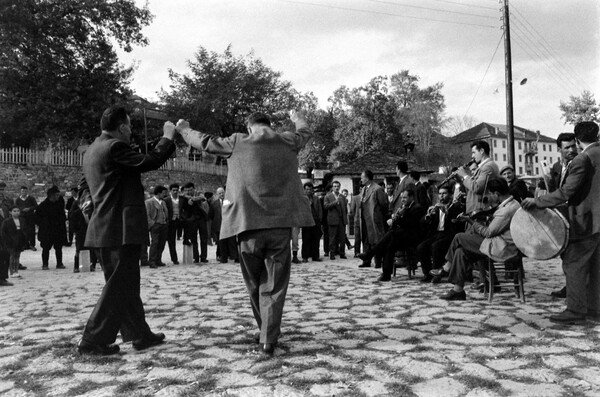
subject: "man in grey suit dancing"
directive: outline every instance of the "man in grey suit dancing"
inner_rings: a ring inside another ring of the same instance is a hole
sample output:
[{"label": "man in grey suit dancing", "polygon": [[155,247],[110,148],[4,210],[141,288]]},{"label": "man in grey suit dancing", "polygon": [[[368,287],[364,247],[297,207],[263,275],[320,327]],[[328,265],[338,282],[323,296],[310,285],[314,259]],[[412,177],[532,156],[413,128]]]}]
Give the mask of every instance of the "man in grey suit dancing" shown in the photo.
[{"label": "man in grey suit dancing", "polygon": [[290,241],[292,227],[306,227],[314,225],[309,202],[298,174],[297,152],[313,137],[303,116],[292,109],[290,116],[296,127],[296,132],[276,132],[271,128],[269,118],[263,113],[254,113],[247,120],[248,134],[236,133],[225,139],[192,130],[187,121],[181,120],[175,126],[187,143],[195,148],[219,155],[228,159],[227,187],[222,208],[221,239],[237,235],[240,255],[242,273],[249,293],[253,312],[260,331],[261,352],[272,356],[279,337],[282,314],[290,276],[291,262]]}]

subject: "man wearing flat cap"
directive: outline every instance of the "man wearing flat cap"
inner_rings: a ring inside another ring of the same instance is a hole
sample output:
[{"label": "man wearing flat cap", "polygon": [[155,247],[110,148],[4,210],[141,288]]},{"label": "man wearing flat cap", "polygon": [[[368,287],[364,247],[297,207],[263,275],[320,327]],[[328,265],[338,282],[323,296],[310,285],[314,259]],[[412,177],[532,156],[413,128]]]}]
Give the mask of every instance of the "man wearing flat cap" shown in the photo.
[{"label": "man wearing flat cap", "polygon": [[514,172],[514,168],[510,165],[506,165],[500,169],[500,174],[507,182],[509,186],[509,192],[513,197],[513,198],[519,202],[523,199],[527,197],[532,197],[527,187],[526,183],[522,180],[517,178]]}]

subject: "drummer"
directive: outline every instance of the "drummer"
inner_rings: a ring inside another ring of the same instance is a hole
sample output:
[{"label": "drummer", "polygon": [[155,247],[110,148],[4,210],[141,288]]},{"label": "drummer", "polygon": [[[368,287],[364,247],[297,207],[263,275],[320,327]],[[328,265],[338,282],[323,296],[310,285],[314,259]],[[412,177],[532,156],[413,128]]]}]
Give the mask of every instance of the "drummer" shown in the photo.
[{"label": "drummer", "polygon": [[[517,255],[518,250],[512,239],[510,229],[510,223],[514,214],[520,207],[519,203],[513,198],[509,191],[508,184],[504,178],[493,178],[488,183],[488,194],[490,203],[498,206],[488,227],[466,216],[460,216],[456,219],[469,223],[472,227],[472,233],[460,233],[456,234],[446,255],[446,263],[442,269],[434,269],[429,273],[433,276],[443,276],[448,275],[449,282],[453,284],[454,288],[439,298],[447,300],[466,300],[466,294],[464,290],[464,282],[472,264],[488,256],[496,260],[507,260]],[[481,249],[485,245],[484,241],[488,242],[496,240],[494,245],[490,245],[485,255]]]},{"label": "drummer", "polygon": [[600,246],[598,242],[600,238],[600,171],[600,145],[598,141],[599,126],[593,122],[581,122],[575,125],[574,133],[576,142],[581,151],[570,163],[562,185],[553,192],[535,199],[525,199],[522,204],[525,209],[536,208],[549,208],[556,207],[568,201],[568,216],[570,227],[569,242],[562,256],[564,271],[567,283],[567,308],[561,313],[550,316],[550,321],[565,324],[576,324],[585,321],[586,317],[595,320],[600,320]]}]

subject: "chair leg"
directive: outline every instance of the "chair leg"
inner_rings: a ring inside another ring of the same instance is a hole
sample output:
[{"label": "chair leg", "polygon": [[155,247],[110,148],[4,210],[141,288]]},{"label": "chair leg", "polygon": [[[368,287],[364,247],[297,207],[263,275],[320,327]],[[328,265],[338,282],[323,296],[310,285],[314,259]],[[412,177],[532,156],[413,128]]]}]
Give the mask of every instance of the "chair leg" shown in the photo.
[{"label": "chair leg", "polygon": [[488,264],[487,275],[486,273],[485,278],[487,282],[484,282],[484,291],[487,285],[488,295],[488,303],[492,303],[493,299],[495,284],[494,286],[494,281],[493,272],[494,264],[493,260],[489,259]]}]

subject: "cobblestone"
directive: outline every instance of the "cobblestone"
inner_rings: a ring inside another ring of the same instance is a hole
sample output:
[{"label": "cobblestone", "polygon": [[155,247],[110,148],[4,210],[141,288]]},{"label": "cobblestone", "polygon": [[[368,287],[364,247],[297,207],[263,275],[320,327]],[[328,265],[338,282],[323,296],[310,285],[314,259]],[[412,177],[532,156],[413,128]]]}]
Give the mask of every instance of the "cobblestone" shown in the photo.
[{"label": "cobblestone", "polygon": [[[122,353],[108,357],[79,356],[75,349],[85,323],[104,284],[102,272],[72,274],[72,269],[41,271],[40,252],[24,251],[21,262],[28,267],[19,279],[13,279],[14,286],[0,288],[0,395],[5,396],[222,396],[277,397],[352,395],[375,396],[460,396],[479,397],[513,395],[531,396],[600,395],[600,322],[568,327],[549,323],[548,316],[564,309],[564,301],[548,295],[565,284],[559,260],[540,262],[525,260],[527,304],[522,304],[512,293],[496,295],[492,305],[481,294],[469,292],[466,302],[447,302],[438,298],[449,285],[421,284],[418,278],[409,280],[402,268],[391,283],[373,284],[380,271],[356,268],[360,261],[349,259],[294,265],[284,314],[282,336],[273,358],[262,357],[254,340],[256,330],[239,265],[216,263],[214,246],[209,248],[210,264],[172,266],[156,269],[142,268],[142,295],[151,329],[166,333],[166,344],[140,352],[118,339]],[[65,249],[65,258],[72,258],[73,247]]]}]

